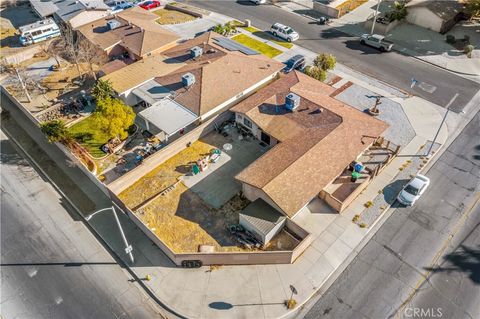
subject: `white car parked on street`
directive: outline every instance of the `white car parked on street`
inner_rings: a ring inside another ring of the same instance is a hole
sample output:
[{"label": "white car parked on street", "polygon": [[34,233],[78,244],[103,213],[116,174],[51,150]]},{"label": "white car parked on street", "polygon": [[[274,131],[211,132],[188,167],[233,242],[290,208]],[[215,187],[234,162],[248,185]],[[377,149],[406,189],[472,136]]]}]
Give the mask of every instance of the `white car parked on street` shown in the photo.
[{"label": "white car parked on street", "polygon": [[282,38],[288,41],[288,42],[292,42],[298,40],[299,38],[299,34],[290,27],[283,25],[279,23],[276,23],[271,26],[270,31],[274,36],[277,36]]},{"label": "white car parked on street", "polygon": [[402,204],[408,206],[413,206],[416,201],[420,198],[430,184],[430,179],[423,175],[418,174],[408,182],[403,188],[397,197],[397,200]]}]

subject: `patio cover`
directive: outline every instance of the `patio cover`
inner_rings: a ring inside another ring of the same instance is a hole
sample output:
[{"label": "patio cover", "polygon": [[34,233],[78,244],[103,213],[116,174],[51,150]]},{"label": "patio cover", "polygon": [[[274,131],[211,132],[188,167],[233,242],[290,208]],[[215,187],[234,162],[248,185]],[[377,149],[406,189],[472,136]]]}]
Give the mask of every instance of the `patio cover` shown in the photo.
[{"label": "patio cover", "polygon": [[138,87],[133,90],[132,93],[139,98],[147,103],[147,104],[152,105],[170,95],[172,93],[166,88],[154,80],[152,79]]},{"label": "patio cover", "polygon": [[198,116],[178,103],[168,98],[166,98],[157,102],[143,111],[139,113],[141,117],[161,130],[168,136],[170,136],[194,122],[199,118]]}]

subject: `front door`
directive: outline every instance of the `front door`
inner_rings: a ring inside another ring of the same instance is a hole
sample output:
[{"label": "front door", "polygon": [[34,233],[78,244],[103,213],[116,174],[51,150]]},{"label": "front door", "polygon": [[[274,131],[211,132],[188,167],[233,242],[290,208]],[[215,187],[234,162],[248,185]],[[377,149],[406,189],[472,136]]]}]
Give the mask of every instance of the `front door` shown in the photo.
[{"label": "front door", "polygon": [[261,135],[261,141],[267,144],[268,145],[270,145],[270,137],[267,133],[266,135],[262,130]]}]

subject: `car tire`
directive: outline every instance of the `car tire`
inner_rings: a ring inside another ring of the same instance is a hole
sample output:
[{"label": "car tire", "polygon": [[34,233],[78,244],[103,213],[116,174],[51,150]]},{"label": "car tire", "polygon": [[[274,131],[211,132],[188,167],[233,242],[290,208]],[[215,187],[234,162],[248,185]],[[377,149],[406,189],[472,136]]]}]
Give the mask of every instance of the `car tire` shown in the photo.
[{"label": "car tire", "polygon": [[273,34],[273,36],[277,37],[277,33],[275,31],[271,33]]},{"label": "car tire", "polygon": [[380,51],[382,52],[386,52],[386,49],[382,46],[381,48],[380,46]]},{"label": "car tire", "polygon": [[363,40],[362,40],[359,42],[363,45],[365,45],[365,41]]},{"label": "car tire", "polygon": [[292,42],[292,39],[291,38],[287,38],[288,43],[289,42]]}]

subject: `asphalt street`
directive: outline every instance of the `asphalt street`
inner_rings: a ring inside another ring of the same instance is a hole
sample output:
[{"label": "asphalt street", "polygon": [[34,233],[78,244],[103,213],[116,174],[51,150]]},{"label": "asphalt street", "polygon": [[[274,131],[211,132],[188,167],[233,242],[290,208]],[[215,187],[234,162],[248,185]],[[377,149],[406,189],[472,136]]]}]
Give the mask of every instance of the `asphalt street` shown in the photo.
[{"label": "asphalt street", "polygon": [[[268,30],[273,23],[278,22],[291,26],[300,34],[300,39],[297,44],[318,53],[324,52],[334,54],[339,62],[351,68],[378,79],[412,94],[419,96],[440,106],[445,106],[455,94],[459,93],[457,100],[452,104],[451,109],[459,113],[480,88],[480,84],[469,80],[411,57],[400,54],[396,52],[382,53],[375,49],[361,45],[358,39],[331,27],[318,25],[310,19],[284,10],[272,5],[265,5],[255,6],[250,1],[227,0],[182,0],[184,2],[232,17],[240,20],[249,19],[255,27]],[[436,88],[434,92],[430,93],[418,87],[410,88],[412,78]]]},{"label": "asphalt street", "polygon": [[479,232],[480,210],[480,113],[478,113],[426,174],[431,180],[431,184],[421,199],[411,208],[398,207],[352,262],[323,295],[312,299],[297,317],[312,318],[413,318],[415,307],[425,314],[416,318],[440,318],[438,311],[439,307],[443,318],[453,319],[460,318],[480,318],[480,239]]},{"label": "asphalt street", "polygon": [[83,318],[161,318],[157,305],[134,283],[129,281],[128,273],[118,265],[115,260],[96,239],[81,221],[76,221],[70,214],[71,208],[49,183],[45,182],[22,156],[8,139],[0,132],[1,157],[0,162],[1,184],[1,311],[3,318],[46,318],[50,319]]}]

